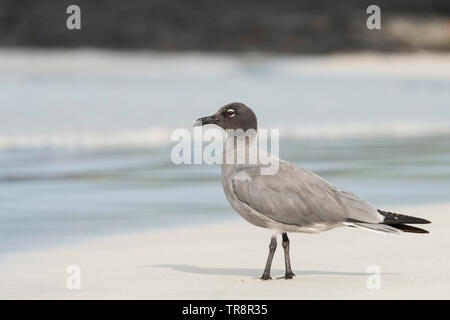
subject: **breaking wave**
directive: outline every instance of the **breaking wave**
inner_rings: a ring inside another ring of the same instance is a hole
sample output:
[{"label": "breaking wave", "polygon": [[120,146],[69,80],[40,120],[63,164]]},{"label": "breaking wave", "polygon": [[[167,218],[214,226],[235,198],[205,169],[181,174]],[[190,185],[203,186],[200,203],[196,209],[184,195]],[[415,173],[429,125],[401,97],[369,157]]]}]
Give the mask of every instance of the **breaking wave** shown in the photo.
[{"label": "breaking wave", "polygon": [[[172,143],[170,137],[173,129],[165,128],[147,128],[138,130],[126,130],[113,132],[69,133],[39,134],[18,134],[0,135],[0,150],[29,149],[67,149],[71,150],[82,149],[108,149],[141,148],[166,146]],[[272,126],[268,129],[279,129],[280,139],[345,139],[398,138],[414,138],[436,136],[450,136],[450,123],[408,123],[396,122],[394,123],[363,123],[331,124],[304,124],[296,126],[282,127]]]}]

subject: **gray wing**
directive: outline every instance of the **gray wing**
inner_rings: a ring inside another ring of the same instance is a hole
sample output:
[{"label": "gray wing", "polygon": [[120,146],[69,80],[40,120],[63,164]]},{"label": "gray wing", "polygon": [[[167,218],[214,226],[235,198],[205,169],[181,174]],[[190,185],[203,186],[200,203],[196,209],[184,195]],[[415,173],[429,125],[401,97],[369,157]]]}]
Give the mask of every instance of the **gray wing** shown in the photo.
[{"label": "gray wing", "polygon": [[374,206],[350,192],[340,190],[332,186],[326,181],[310,171],[287,162],[281,160],[278,173],[274,175],[259,175],[254,171],[246,172],[252,179],[236,179],[232,181],[233,190],[240,201],[245,203],[258,212],[280,223],[302,226],[308,226],[318,223],[324,223],[330,225],[346,222],[350,219],[363,222],[380,223],[383,219]]}]

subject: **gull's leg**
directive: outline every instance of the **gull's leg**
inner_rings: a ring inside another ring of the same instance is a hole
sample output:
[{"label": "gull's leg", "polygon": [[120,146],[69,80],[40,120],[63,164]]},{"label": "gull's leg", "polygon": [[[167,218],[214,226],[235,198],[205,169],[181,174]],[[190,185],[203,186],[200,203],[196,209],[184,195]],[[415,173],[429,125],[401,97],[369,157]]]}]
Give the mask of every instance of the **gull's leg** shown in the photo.
[{"label": "gull's leg", "polygon": [[266,264],[264,272],[260,279],[263,280],[268,280],[272,279],[270,275],[270,271],[273,258],[277,245],[276,235],[272,235],[269,247],[269,253]]},{"label": "gull's leg", "polygon": [[292,279],[295,275],[292,271],[290,263],[289,248],[289,239],[287,235],[287,233],[282,233],[282,245],[284,250],[285,260],[285,270],[286,268],[285,275],[285,279]]}]

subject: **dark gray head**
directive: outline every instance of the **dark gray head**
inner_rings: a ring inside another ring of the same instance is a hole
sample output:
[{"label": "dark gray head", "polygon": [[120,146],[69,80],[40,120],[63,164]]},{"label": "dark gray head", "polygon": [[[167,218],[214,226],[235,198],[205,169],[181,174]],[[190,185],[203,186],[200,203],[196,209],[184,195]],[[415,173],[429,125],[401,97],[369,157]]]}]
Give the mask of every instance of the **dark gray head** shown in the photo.
[{"label": "dark gray head", "polygon": [[215,124],[224,129],[224,130],[231,129],[235,130],[240,129],[246,131],[250,129],[257,130],[257,120],[255,115],[253,111],[243,103],[234,102],[226,105],[220,108],[214,115],[198,119],[193,126],[202,126],[208,124]]}]

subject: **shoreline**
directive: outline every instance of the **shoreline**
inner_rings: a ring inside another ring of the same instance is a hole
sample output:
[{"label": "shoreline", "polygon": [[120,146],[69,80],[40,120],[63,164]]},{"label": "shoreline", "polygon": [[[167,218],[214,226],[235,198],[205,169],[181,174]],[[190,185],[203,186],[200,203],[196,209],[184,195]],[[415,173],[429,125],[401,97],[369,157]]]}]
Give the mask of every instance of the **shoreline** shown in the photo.
[{"label": "shoreline", "polygon": [[279,54],[255,52],[213,52],[197,51],[175,52],[163,52],[152,50],[144,50],[140,51],[99,49],[91,47],[74,49],[50,48],[31,48],[15,47],[13,48],[0,48],[0,66],[3,78],[7,76],[14,79],[27,78],[34,76],[82,77],[87,75],[91,78],[116,77],[122,78],[135,77],[142,77],[146,79],[155,72],[175,72],[184,77],[193,77],[192,72],[206,61],[210,63],[204,71],[213,76],[219,74],[232,75],[241,70],[268,68],[275,68],[282,71],[287,75],[316,75],[327,76],[341,74],[357,76],[368,75],[372,77],[389,75],[406,77],[408,79],[413,76],[428,77],[435,79],[449,79],[450,61],[450,52],[421,51],[413,52],[393,52],[389,53],[368,51],[358,51],[318,55],[304,54]]},{"label": "shoreline", "polygon": [[[431,233],[426,235],[404,234],[397,236],[385,236],[361,230],[342,228],[316,235],[290,233],[292,266],[297,277],[288,281],[276,278],[284,273],[283,250],[279,244],[274,260],[272,276],[275,280],[263,282],[258,279],[264,267],[270,235],[267,230],[255,227],[242,220],[195,226],[167,228],[107,236],[25,253],[8,254],[0,266],[0,298],[5,299],[354,299],[448,299],[450,295],[450,275],[446,274],[450,265],[449,238],[446,234],[446,227],[450,221],[450,204],[404,206],[400,212],[429,219],[434,223],[424,226]],[[66,272],[69,265],[79,265],[81,273],[81,290],[70,290],[65,286],[69,276]],[[379,291],[367,289],[368,271],[369,266],[378,266],[381,271]]]}]

